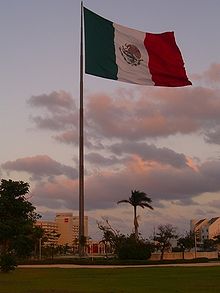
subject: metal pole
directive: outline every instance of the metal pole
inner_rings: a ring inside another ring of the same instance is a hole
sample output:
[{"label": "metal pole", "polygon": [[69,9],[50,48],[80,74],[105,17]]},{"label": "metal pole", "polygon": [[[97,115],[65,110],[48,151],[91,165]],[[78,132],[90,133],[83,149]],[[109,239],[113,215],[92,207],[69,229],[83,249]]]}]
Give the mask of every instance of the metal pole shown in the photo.
[{"label": "metal pole", "polygon": [[83,120],[84,120],[83,115],[84,117],[83,108],[83,2],[81,2],[81,24],[80,45],[80,100],[79,121],[79,255],[83,257],[85,253],[84,244],[84,192],[84,140],[83,131],[84,127]]},{"label": "metal pole", "polygon": [[39,258],[41,261],[42,255],[42,238],[40,238],[39,241]]}]

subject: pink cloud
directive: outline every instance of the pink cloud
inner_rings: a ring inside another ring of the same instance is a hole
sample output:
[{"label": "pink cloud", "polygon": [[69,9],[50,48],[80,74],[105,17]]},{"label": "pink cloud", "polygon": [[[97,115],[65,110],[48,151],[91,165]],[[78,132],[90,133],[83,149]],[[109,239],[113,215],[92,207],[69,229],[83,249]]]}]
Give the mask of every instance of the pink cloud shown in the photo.
[{"label": "pink cloud", "polygon": [[[112,170],[96,172],[85,177],[85,208],[89,210],[92,209],[102,209],[115,207],[118,200],[128,197],[132,189],[144,190],[152,199],[156,207],[159,200],[170,202],[176,200],[182,202],[186,205],[191,205],[194,197],[203,193],[215,193],[220,191],[220,161],[208,161],[200,165],[193,164],[193,168],[187,166],[180,169],[170,165],[162,165],[157,162],[151,162],[145,161],[138,156],[133,156],[125,163],[123,168]],[[78,180],[61,177],[54,177],[53,180],[39,184],[33,189],[34,199],[37,204],[42,204],[48,207],[71,207],[78,209]]]},{"label": "pink cloud", "polygon": [[210,124],[215,125],[219,123],[220,118],[220,101],[219,99],[220,91],[216,89],[210,89],[199,87],[193,87],[189,89],[170,89],[142,90],[136,93],[135,98],[117,96],[113,97],[102,95],[98,95],[90,96],[86,107],[87,115],[87,123],[92,131],[104,137],[109,138],[144,139],[148,137],[165,137],[172,134],[181,133],[186,134],[200,131],[208,128]]},{"label": "pink cloud", "polygon": [[220,81],[220,64],[218,63],[212,63],[209,68],[202,73],[200,74],[194,74],[193,77],[196,80],[201,80],[207,82],[215,83],[219,83]]},{"label": "pink cloud", "polygon": [[56,161],[50,158],[49,156],[45,155],[35,155],[37,156],[21,158],[14,161],[8,161],[4,163],[1,165],[2,169],[9,171],[23,171],[27,172],[32,175],[32,179],[38,179],[51,177],[56,176],[61,176],[63,175],[72,178],[76,177],[78,173],[77,170],[69,166],[67,166]]},{"label": "pink cloud", "polygon": [[[211,139],[210,125],[213,133],[218,126],[220,121],[220,90],[215,88],[195,87],[174,89],[170,88],[166,89],[162,88],[152,89],[142,87],[139,89],[135,89],[131,93],[121,90],[111,95],[98,93],[85,97],[85,135],[88,145],[92,145],[95,139],[100,142],[104,139],[110,140],[114,139],[139,140],[143,140],[150,137],[156,138],[165,137],[179,133],[181,134],[204,133],[207,141],[211,143],[215,139]],[[34,107],[46,108],[46,112],[40,115],[33,115],[32,120],[37,128],[44,129],[48,129],[59,133],[53,136],[59,141],[69,144],[70,142],[75,143],[76,136],[75,136],[78,126],[78,110],[72,97],[64,95],[64,104],[62,94],[54,92],[45,96],[46,95],[32,97],[29,102]],[[54,101],[53,105],[53,96],[55,96]]]},{"label": "pink cloud", "polygon": [[77,209],[78,207],[78,197],[77,199],[78,191],[78,185],[77,181],[61,177],[63,178],[56,178],[52,181],[45,182],[36,184],[34,188],[31,190],[32,198],[33,202],[37,205],[43,206],[51,208],[68,208]]},{"label": "pink cloud", "polygon": [[68,130],[65,132],[63,132],[60,134],[53,136],[54,139],[60,142],[68,144],[73,144],[77,145],[78,143],[78,131],[75,129],[71,129],[73,130]]}]

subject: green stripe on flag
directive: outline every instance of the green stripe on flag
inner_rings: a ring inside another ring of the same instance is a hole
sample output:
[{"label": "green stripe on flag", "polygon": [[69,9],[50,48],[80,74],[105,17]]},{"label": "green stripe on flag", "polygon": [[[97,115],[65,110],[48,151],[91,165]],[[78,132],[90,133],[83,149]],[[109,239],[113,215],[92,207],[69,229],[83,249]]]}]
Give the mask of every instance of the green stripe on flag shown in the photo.
[{"label": "green stripe on flag", "polygon": [[85,71],[86,73],[110,79],[117,79],[118,68],[116,64],[116,60],[114,42],[114,32],[113,23],[103,18],[89,10],[84,7],[84,15],[85,37]]}]

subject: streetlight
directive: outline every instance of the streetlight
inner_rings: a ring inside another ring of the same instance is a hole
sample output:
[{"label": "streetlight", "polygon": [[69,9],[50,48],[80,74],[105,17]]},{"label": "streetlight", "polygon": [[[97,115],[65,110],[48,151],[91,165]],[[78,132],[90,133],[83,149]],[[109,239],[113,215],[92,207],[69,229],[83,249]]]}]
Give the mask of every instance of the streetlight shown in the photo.
[{"label": "streetlight", "polygon": [[194,239],[195,251],[195,260],[197,257],[197,240],[196,236],[197,236],[195,231],[194,235]]},{"label": "streetlight", "polygon": [[42,255],[42,238],[39,238],[39,258],[41,261]]}]

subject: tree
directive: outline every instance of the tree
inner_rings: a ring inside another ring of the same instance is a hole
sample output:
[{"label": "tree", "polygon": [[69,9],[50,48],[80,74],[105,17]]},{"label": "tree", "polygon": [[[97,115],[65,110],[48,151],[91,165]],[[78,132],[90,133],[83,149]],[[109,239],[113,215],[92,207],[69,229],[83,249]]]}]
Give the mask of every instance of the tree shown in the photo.
[{"label": "tree", "polygon": [[188,251],[195,246],[195,234],[190,231],[191,232],[186,232],[185,236],[180,237],[177,242],[177,246],[179,246],[183,254],[183,260],[184,258],[184,254],[187,249]]},{"label": "tree", "polygon": [[34,246],[35,238],[35,231],[34,224],[40,215],[35,212],[35,208],[25,197],[29,192],[29,184],[22,181],[18,181],[6,180],[2,179],[0,186],[0,250],[1,256],[8,255],[13,255],[18,257],[22,257],[30,255],[33,250]]},{"label": "tree", "polygon": [[131,233],[133,234],[126,236],[122,234],[117,230],[114,229],[111,225],[108,220],[104,220],[106,221],[103,223],[98,222],[98,227],[103,233],[103,237],[101,241],[100,242],[104,243],[106,251],[106,257],[107,255],[108,248],[116,254],[119,259],[126,259],[145,260],[149,258],[151,256],[152,246],[150,242],[143,239],[136,238],[135,234]]},{"label": "tree", "polygon": [[152,210],[153,210],[153,207],[149,204],[153,201],[146,195],[146,193],[136,190],[132,190],[131,193],[131,195],[128,200],[121,200],[117,202],[118,204],[121,203],[128,203],[133,206],[134,210],[134,226],[135,236],[137,240],[138,238],[138,226],[139,226],[137,218],[137,207],[139,206],[143,208],[143,209],[146,207]]},{"label": "tree", "polygon": [[44,234],[44,236],[43,243],[42,243],[44,247],[44,252],[46,249],[49,253],[51,257],[52,260],[55,254],[57,253],[59,249],[58,250],[57,242],[61,234],[58,233],[54,230]]},{"label": "tree", "polygon": [[34,256],[36,257],[38,257],[36,256],[41,257],[41,248],[42,242],[45,238],[45,231],[42,227],[38,226],[34,226],[33,229],[32,237],[34,244]]},{"label": "tree", "polygon": [[112,227],[112,225],[110,224],[108,219],[104,219],[104,222],[97,222],[98,228],[103,232],[103,236],[101,241],[99,242],[102,243],[103,243],[105,248],[106,257],[108,257],[108,252],[112,252],[117,253],[117,251],[119,244],[121,240],[124,235],[120,234],[120,232]]},{"label": "tree", "polygon": [[216,244],[216,248],[218,251],[220,257],[220,234],[219,234],[215,236],[214,235],[215,246]]},{"label": "tree", "polygon": [[117,254],[119,259],[124,259],[141,260],[145,260],[149,259],[151,255],[152,247],[151,243],[141,238],[136,238],[135,234],[131,234],[131,235],[123,237],[121,242],[118,248]]},{"label": "tree", "polygon": [[83,247],[84,251],[85,249],[84,253],[86,253],[86,249],[88,246],[88,237],[81,235],[80,238],[76,237],[73,242],[73,253],[75,254],[79,254],[81,257],[80,251],[80,247]]},{"label": "tree", "polygon": [[216,249],[216,241],[213,239],[204,239],[202,245],[202,249],[205,251],[215,251]]},{"label": "tree", "polygon": [[213,237],[213,239],[214,239],[216,244],[220,244],[220,234]]},{"label": "tree", "polygon": [[159,259],[163,260],[164,252],[169,249],[170,249],[171,245],[171,240],[177,238],[176,229],[176,228],[169,224],[165,224],[167,225],[159,225],[157,229],[159,229],[158,230],[153,238],[154,241],[156,241],[156,246],[161,252],[161,258]]}]

